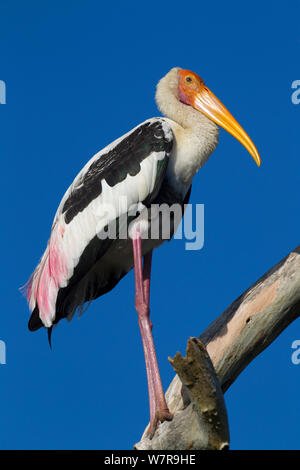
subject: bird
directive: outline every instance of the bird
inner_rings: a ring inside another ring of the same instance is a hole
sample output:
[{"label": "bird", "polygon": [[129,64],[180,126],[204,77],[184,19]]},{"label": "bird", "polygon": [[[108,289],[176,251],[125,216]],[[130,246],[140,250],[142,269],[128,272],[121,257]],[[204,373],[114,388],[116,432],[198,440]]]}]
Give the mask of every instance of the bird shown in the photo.
[{"label": "bird", "polygon": [[[29,331],[35,331],[42,327],[47,328],[50,346],[52,329],[61,319],[71,320],[77,310],[81,314],[84,306],[113,289],[126,274],[134,268],[135,290],[135,303],[144,351],[149,395],[150,418],[147,434],[152,438],[159,424],[173,418],[165,399],[154,345],[150,315],[150,281],[153,250],[172,237],[177,226],[175,219],[169,216],[170,231],[164,238],[162,231],[164,219],[156,207],[169,207],[176,204],[182,209],[182,215],[190,197],[193,178],[208,159],[218,145],[219,127],[223,128],[239,141],[248,151],[258,166],[262,163],[259,153],[251,139],[221,102],[210,90],[199,75],[190,70],[174,67],[157,83],[155,99],[162,116],[148,119],[95,154],[85,165],[64,195],[55,215],[47,247],[38,265],[25,286],[31,316],[28,323]],[[151,236],[154,225],[157,229],[155,236]]]}]

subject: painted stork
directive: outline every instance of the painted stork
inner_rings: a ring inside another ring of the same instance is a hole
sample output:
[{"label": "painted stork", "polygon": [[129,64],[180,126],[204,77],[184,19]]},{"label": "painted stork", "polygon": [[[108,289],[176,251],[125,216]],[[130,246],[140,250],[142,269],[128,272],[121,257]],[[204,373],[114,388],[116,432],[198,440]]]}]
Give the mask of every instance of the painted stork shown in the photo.
[{"label": "painted stork", "polygon": [[[154,347],[149,310],[150,279],[152,250],[164,242],[162,235],[155,239],[145,236],[151,225],[150,206],[154,204],[180,204],[183,208],[190,196],[192,179],[214,150],[218,142],[218,126],[222,127],[242,143],[259,166],[260,162],[258,151],[249,137],[229,112],[207,87],[198,75],[188,70],[173,68],[158,83],[156,93],[157,106],[165,117],[150,118],[99,152],[85,165],[63,197],[54,219],[49,242],[40,262],[27,284],[27,297],[31,314],[29,325],[31,332],[46,326],[50,343],[52,327],[65,317],[70,320],[76,311],[86,303],[110,291],[133,267],[135,272],[135,302],[144,350],[148,384],[150,411],[150,424],[148,431],[151,438],[159,422],[173,419],[165,400]],[[102,236],[113,223],[117,228],[116,237]],[[120,232],[125,225],[127,237],[119,237]],[[127,204],[119,204],[124,196]],[[175,230],[174,223],[169,238]],[[109,207],[113,210],[102,210]]]}]

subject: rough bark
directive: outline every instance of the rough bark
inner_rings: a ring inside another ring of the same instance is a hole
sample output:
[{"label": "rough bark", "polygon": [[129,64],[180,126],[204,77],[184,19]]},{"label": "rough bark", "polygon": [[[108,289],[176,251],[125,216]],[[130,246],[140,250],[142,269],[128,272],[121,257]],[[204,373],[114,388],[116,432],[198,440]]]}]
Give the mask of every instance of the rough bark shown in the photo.
[{"label": "rough bark", "polygon": [[[171,362],[180,377],[176,374],[167,391],[166,397],[169,408],[174,415],[173,421],[160,424],[152,440],[147,439],[145,431],[140,442],[135,445],[135,449],[167,449],[221,449],[227,446],[230,437],[226,433],[226,412],[222,411],[222,403],[213,371],[209,369],[205,356],[205,347],[209,356],[223,393],[227,390],[246,366],[260,353],[294,320],[299,316],[300,308],[300,245],[271,269],[226,309],[199,337],[200,343],[197,358],[191,356],[191,344],[195,343],[194,339],[189,341],[186,360],[177,354]],[[206,417],[207,409],[216,411],[221,420],[219,433],[209,425]],[[187,365],[190,360],[191,368]]]}]

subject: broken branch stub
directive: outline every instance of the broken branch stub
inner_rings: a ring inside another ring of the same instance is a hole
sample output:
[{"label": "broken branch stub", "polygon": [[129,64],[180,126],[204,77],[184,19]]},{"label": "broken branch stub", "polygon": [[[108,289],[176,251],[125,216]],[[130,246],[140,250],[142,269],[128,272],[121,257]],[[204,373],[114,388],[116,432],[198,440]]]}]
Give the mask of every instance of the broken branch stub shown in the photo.
[{"label": "broken branch stub", "polygon": [[223,395],[219,381],[210,358],[204,346],[198,338],[189,338],[185,358],[178,352],[173,359],[169,358],[170,362],[177,373],[187,391],[190,401],[198,415],[204,426],[207,434],[207,445],[206,449],[220,450],[229,447],[229,430],[227,414]]}]

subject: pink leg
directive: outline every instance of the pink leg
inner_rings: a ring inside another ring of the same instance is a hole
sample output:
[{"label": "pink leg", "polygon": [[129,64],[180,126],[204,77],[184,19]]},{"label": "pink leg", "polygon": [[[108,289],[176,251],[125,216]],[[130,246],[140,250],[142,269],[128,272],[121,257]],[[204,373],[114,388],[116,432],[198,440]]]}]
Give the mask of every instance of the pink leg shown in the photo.
[{"label": "pink leg", "polygon": [[[151,269],[152,255],[152,251],[144,256],[143,273],[142,272],[143,280],[143,289],[144,301],[148,309],[148,316],[150,324],[151,332],[152,330],[152,324],[149,315],[150,311],[149,307],[150,297],[150,281]],[[149,393],[150,415],[150,423],[154,423],[156,418],[155,419],[156,409],[156,402],[154,386],[151,373],[150,374],[151,365],[149,362],[148,354],[145,353],[145,358],[147,374],[148,386]],[[140,321],[139,319],[139,324],[141,329]]]},{"label": "pink leg", "polygon": [[143,344],[146,366],[149,393],[150,411],[150,426],[148,432],[151,438],[153,436],[158,423],[163,421],[172,419],[172,415],[169,411],[165,400],[157,361],[152,334],[152,327],[149,314],[150,281],[151,263],[152,256],[149,254],[144,257],[144,268],[142,269],[141,235],[138,228],[136,231],[136,238],[133,238],[133,246],[135,277],[135,291],[136,289],[135,306],[138,314],[138,318]]},{"label": "pink leg", "polygon": [[152,251],[151,251],[144,256],[143,273],[143,282],[144,300],[146,304],[148,307],[148,312],[149,320],[152,330],[152,324],[150,318],[150,283],[151,273],[152,255]]}]

